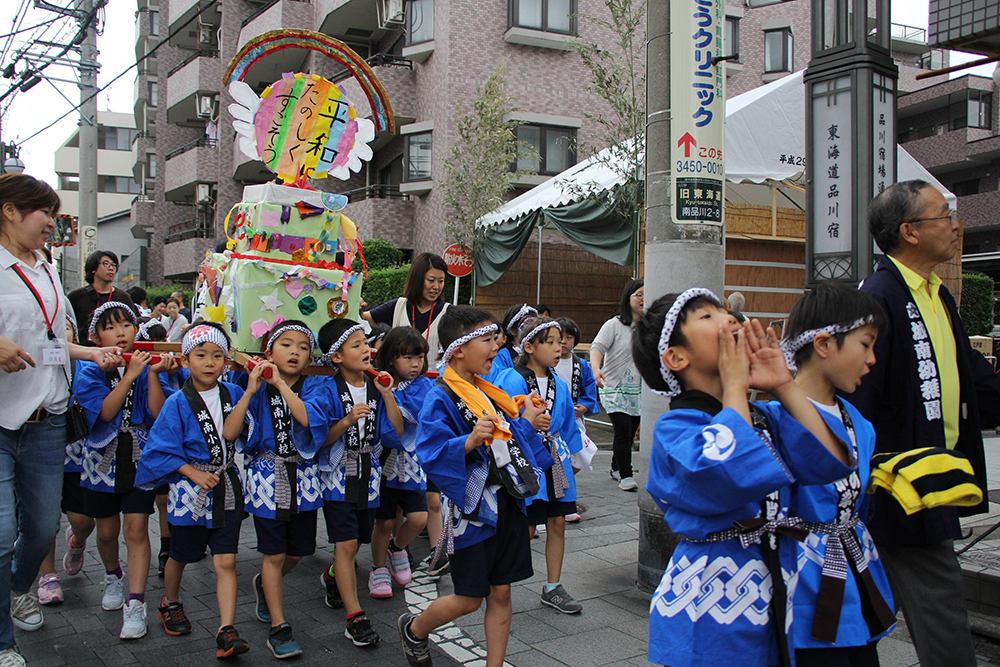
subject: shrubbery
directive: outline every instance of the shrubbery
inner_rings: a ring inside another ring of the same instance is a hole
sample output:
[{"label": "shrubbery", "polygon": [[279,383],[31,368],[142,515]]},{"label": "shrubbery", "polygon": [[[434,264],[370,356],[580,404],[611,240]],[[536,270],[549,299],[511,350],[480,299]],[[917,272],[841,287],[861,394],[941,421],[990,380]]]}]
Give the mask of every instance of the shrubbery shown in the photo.
[{"label": "shrubbery", "polygon": [[990,333],[993,328],[994,296],[994,280],[988,276],[980,274],[962,273],[962,295],[960,309],[960,314],[967,330],[970,335],[985,335]]}]

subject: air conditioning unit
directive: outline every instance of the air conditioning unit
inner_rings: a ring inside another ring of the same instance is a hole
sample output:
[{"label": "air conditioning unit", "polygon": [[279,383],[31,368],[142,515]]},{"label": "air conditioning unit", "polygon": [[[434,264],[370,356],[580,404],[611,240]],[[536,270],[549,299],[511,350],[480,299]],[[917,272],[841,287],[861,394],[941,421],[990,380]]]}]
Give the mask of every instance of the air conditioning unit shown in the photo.
[{"label": "air conditioning unit", "polygon": [[203,118],[210,119],[214,114],[215,104],[214,95],[198,95],[198,101],[197,114],[199,118]]},{"label": "air conditioning unit", "polygon": [[204,203],[212,201],[212,188],[210,183],[199,183],[197,186],[197,203]]},{"label": "air conditioning unit", "polygon": [[213,26],[204,26],[199,28],[198,33],[198,40],[200,45],[204,45],[206,46],[212,44]]},{"label": "air conditioning unit", "polygon": [[380,0],[377,7],[379,15],[379,25],[384,29],[396,29],[404,27],[405,23],[405,17],[404,0]]}]

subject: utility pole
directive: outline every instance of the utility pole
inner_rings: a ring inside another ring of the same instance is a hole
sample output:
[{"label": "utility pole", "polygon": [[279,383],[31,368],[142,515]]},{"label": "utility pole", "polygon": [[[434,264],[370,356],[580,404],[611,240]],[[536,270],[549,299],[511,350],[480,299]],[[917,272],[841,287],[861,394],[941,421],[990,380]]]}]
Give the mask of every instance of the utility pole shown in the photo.
[{"label": "utility pole", "polygon": [[[77,7],[78,13],[81,17],[81,29],[85,31],[84,39],[80,45],[79,84],[81,99],[79,131],[79,219],[78,224],[81,232],[88,226],[96,228],[98,216],[97,196],[98,190],[98,168],[97,161],[98,139],[97,98],[97,73],[99,69],[97,58],[96,32],[92,18],[94,7],[94,0],[78,0]],[[83,267],[85,261],[84,244],[78,245],[80,266],[79,275],[82,287],[85,274]]]}]

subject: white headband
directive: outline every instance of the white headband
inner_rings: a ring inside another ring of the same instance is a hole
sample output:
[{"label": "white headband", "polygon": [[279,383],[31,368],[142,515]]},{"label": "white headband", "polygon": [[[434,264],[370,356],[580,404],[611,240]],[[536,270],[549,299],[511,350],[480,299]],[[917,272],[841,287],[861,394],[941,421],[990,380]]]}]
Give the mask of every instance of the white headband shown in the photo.
[{"label": "white headband", "polygon": [[188,330],[183,337],[181,350],[183,355],[187,356],[197,347],[206,343],[212,343],[218,346],[223,351],[225,356],[229,356],[229,346],[224,333],[215,327],[203,324],[195,326]]},{"label": "white headband", "polygon": [[523,352],[523,346],[528,342],[532,340],[544,331],[550,328],[556,328],[562,333],[562,328],[557,321],[550,321],[540,325],[528,332],[520,342],[520,344],[513,347],[514,351],[520,356]]},{"label": "white headband", "polygon": [[657,348],[660,365],[661,376],[670,389],[666,392],[653,390],[657,393],[669,397],[677,396],[682,390],[679,381],[663,362],[663,357],[670,345],[670,341],[679,316],[684,306],[693,299],[701,297],[708,298],[719,306],[723,307],[717,296],[709,290],[704,288],[691,288],[680,294],[666,313]]},{"label": "white headband", "polygon": [[387,332],[381,331],[367,338],[366,339],[369,345],[372,345],[380,339],[384,337]]},{"label": "white headband", "polygon": [[153,326],[162,325],[158,319],[153,318],[144,323],[139,326],[135,339],[139,341],[151,341],[149,331]]},{"label": "white headband", "polygon": [[330,347],[326,354],[331,355],[340,349],[340,348],[352,334],[358,331],[363,331],[363,328],[361,324],[355,324],[347,329]]},{"label": "white headband", "polygon": [[[526,304],[525,303],[508,323],[507,328],[507,332],[514,335],[519,332],[521,327],[517,326],[522,319],[526,319],[530,316],[537,316],[538,312],[536,309]],[[516,331],[511,329],[516,327]]]},{"label": "white headband", "polygon": [[73,340],[68,342],[79,342],[79,333],[77,324],[74,317],[67,315],[66,318],[67,323],[71,326],[73,333]]},{"label": "white headband", "polygon": [[446,366],[455,350],[460,346],[466,344],[474,339],[498,331],[498,326],[494,323],[481,327],[457,339],[450,344],[444,352],[442,358],[436,366],[440,370]]},{"label": "white headband", "polygon": [[296,331],[306,334],[310,346],[309,355],[311,356],[316,346],[315,336],[311,330],[300,325],[294,324],[287,324],[278,327],[271,336],[268,341],[265,349],[270,351],[275,343],[282,334],[289,331]]},{"label": "white headband", "polygon": [[805,331],[792,339],[784,339],[779,343],[788,368],[792,370],[797,370],[794,358],[797,351],[812,343],[819,334],[823,333],[834,335],[849,332],[873,323],[874,318],[871,314],[855,321],[848,325],[835,324],[820,328]]},{"label": "white headband", "polygon": [[119,308],[123,310],[128,314],[133,325],[136,325],[136,318],[132,309],[127,305],[121,302],[115,301],[108,301],[96,308],[92,314],[89,329],[89,336],[93,336],[97,330],[97,324],[100,317],[103,313],[110,309]]}]

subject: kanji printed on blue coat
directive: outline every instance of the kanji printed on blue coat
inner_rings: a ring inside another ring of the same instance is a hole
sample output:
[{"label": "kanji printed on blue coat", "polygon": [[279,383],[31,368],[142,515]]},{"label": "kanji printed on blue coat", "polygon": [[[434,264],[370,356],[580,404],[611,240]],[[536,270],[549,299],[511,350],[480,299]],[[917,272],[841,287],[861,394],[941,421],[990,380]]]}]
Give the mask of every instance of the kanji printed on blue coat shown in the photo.
[{"label": "kanji printed on blue coat", "polygon": [[573,363],[573,370],[571,391],[573,403],[587,408],[589,414],[595,415],[601,412],[601,408],[598,397],[596,382],[589,362],[574,353],[570,357]]},{"label": "kanji printed on blue coat", "polygon": [[393,392],[397,404],[404,419],[404,432],[400,438],[403,449],[391,451],[385,461],[382,472],[387,487],[406,490],[425,491],[427,478],[416,455],[416,443],[419,415],[428,393],[434,386],[433,381],[425,376],[419,376],[411,381],[399,384]]}]

